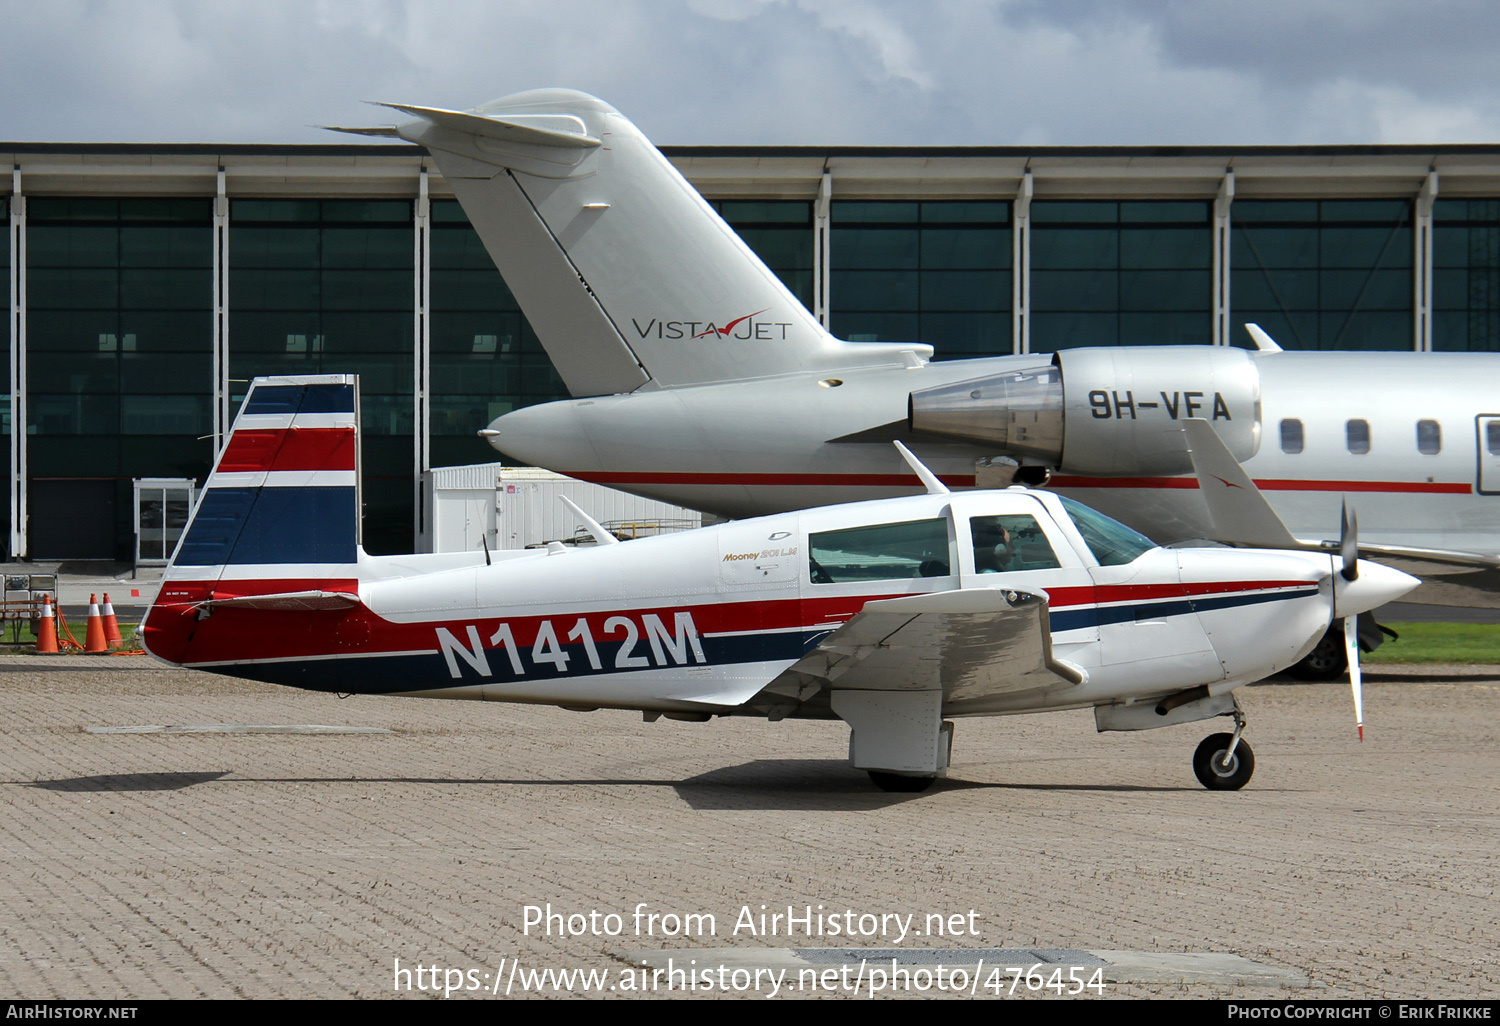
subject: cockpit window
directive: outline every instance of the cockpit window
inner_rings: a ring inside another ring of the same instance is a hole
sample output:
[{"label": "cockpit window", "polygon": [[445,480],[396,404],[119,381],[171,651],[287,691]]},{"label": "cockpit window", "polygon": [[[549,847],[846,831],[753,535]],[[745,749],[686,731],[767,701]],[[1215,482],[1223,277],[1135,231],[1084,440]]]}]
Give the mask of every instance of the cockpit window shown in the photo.
[{"label": "cockpit window", "polygon": [[950,576],[951,570],[947,519],[938,519],[868,526],[810,534],[809,571],[812,583],[840,583]]},{"label": "cockpit window", "polygon": [[1104,566],[1129,564],[1144,553],[1156,547],[1149,539],[1124,525],[1088,507],[1069,499],[1059,496],[1064,506],[1098,563]]},{"label": "cockpit window", "polygon": [[1029,515],[998,515],[971,518],[970,524],[974,548],[975,568],[979,574],[1056,568],[1060,566],[1055,553],[1035,518]]}]

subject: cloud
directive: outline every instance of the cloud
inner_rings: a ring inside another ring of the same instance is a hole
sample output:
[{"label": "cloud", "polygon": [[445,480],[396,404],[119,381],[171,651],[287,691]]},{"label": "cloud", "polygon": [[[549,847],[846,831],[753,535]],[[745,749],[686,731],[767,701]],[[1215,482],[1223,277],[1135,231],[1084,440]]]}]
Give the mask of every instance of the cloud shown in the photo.
[{"label": "cloud", "polygon": [[358,101],[372,99],[467,107],[523,89],[557,85],[585,89],[617,105],[658,142],[686,144],[1104,144],[1500,141],[1500,71],[1493,60],[1500,24],[1482,3],[1438,0],[1419,5],[1391,0],[1270,0],[1256,4],[1193,0],[936,0],[921,4],[884,0],[453,0],[258,0],[54,0],[8,10],[8,59],[0,69],[7,104],[3,134],[17,140],[335,142],[309,124],[380,124],[383,115]]}]

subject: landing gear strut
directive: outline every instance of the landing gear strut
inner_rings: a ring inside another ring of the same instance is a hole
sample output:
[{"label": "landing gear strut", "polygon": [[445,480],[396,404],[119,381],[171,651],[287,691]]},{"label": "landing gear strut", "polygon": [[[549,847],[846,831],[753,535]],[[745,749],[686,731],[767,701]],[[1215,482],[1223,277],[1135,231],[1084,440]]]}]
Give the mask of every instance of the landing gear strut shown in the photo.
[{"label": "landing gear strut", "polygon": [[1213,790],[1239,790],[1250,780],[1254,770],[1254,755],[1249,745],[1241,739],[1246,722],[1243,712],[1236,703],[1234,715],[1236,726],[1233,734],[1221,733],[1212,735],[1202,741],[1196,750],[1193,759],[1194,772],[1204,787]]}]

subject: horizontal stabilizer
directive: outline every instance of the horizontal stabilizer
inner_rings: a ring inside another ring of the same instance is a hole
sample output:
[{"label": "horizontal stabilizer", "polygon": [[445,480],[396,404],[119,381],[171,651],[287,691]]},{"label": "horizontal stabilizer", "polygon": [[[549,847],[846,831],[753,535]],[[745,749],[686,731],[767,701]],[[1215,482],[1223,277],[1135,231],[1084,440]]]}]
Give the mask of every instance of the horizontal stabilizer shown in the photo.
[{"label": "horizontal stabilizer", "polygon": [[323,611],[348,609],[361,603],[357,594],[316,590],[306,591],[211,598],[194,605],[195,609],[212,609],[217,607],[285,611]]},{"label": "horizontal stabilizer", "polygon": [[589,135],[581,118],[565,114],[529,115],[509,115],[503,118],[437,108],[389,103],[375,104],[397,110],[439,126],[462,133],[475,135],[507,143],[578,148],[591,148],[600,146],[600,140]]},{"label": "horizontal stabilizer", "polygon": [[369,127],[347,126],[318,125],[313,127],[338,132],[373,137],[400,138],[394,126],[377,126]]},{"label": "horizontal stabilizer", "polygon": [[1196,418],[1183,420],[1183,429],[1203,498],[1207,504],[1214,531],[1213,540],[1228,544],[1253,547],[1296,549],[1304,547],[1293,536],[1207,420]]}]

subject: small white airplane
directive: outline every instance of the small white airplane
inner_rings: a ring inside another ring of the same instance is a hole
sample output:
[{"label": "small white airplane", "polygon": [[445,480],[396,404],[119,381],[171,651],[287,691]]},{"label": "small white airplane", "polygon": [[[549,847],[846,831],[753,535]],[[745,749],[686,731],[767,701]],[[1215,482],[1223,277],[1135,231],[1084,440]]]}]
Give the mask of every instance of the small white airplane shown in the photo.
[{"label": "small white airplane", "polygon": [[575,399],[516,410],[480,432],[510,459],[730,518],[910,493],[915,487],[889,441],[902,439],[953,488],[1045,483],[1166,543],[1203,539],[1238,541],[1209,514],[1183,440],[1183,420],[1207,418],[1301,543],[1333,542],[1345,504],[1360,514],[1362,552],[1425,577],[1417,602],[1500,606],[1500,354],[1284,352],[1256,328],[1257,351],[1214,346],[1071,349],[1059,353],[932,362],[932,347],[915,343],[849,343],[830,335],[629,120],[594,96],[557,89],[520,93],[465,112],[390,104],[416,120],[379,131],[428,147]]},{"label": "small white airplane", "polygon": [[[1303,657],[1336,617],[1352,617],[1410,591],[1415,578],[1356,558],[1351,531],[1341,556],[1297,551],[1158,547],[1132,530],[1058,494],[1021,488],[953,493],[907,453],[925,494],[766,516],[620,544],[575,506],[600,545],[517,552],[370,556],[359,546],[358,389],[352,374],[255,379],[143,625],[146,649],[169,664],[315,690],[639,710],[649,719],[706,720],[714,716],[842,719],[851,726],[851,762],[886,790],[920,791],[948,767],[953,717],[1094,708],[1098,730],[1139,730],[1231,715],[1235,730],[1206,738],[1192,760],[1199,780],[1210,789],[1238,789],[1254,771],[1235,688],[1274,673]],[[1208,424],[1195,420],[1205,473],[1226,456]]]}]

